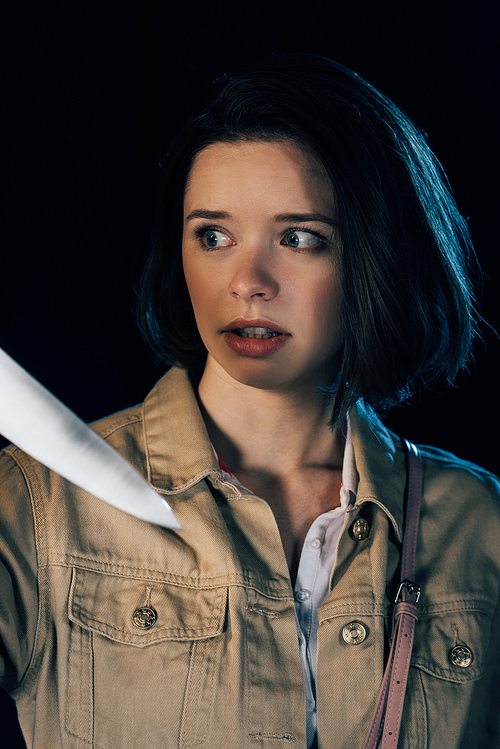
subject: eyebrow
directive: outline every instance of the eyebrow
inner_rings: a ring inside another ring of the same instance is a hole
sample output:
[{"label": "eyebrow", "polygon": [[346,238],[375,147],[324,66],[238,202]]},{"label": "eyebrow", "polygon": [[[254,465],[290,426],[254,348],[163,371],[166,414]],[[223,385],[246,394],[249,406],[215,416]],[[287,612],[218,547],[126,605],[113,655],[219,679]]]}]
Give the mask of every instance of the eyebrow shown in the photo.
[{"label": "eyebrow", "polygon": [[[338,224],[333,218],[321,213],[283,213],[275,215],[274,219],[278,222],[285,223],[319,222],[334,226]],[[195,209],[185,219],[186,222],[196,218],[202,218],[210,220],[226,220],[231,218],[231,214],[223,211],[214,211],[203,209]]]},{"label": "eyebrow", "polygon": [[279,214],[275,216],[275,220],[279,222],[295,223],[306,222],[319,222],[328,224],[335,227],[337,223],[334,218],[320,213],[305,213],[301,214],[291,213],[285,213],[283,214]]},{"label": "eyebrow", "polygon": [[202,209],[195,209],[187,216],[185,220],[186,222],[192,219],[197,218],[202,218],[212,220],[223,220],[231,218],[231,216],[228,212],[214,211]]}]

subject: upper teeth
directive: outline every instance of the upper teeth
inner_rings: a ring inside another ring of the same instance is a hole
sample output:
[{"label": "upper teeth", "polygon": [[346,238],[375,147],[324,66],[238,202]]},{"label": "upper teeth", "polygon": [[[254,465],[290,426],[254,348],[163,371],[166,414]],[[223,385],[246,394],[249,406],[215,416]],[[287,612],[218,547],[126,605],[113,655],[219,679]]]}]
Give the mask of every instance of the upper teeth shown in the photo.
[{"label": "upper teeth", "polygon": [[249,327],[247,328],[238,328],[237,332],[241,337],[250,338],[268,339],[276,336],[280,334],[268,328],[260,327]]}]

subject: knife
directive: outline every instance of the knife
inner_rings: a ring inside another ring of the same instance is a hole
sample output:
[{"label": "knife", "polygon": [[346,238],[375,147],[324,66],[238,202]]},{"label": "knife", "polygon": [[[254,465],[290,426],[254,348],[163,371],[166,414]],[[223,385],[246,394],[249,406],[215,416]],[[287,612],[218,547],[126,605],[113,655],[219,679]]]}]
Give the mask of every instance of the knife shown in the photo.
[{"label": "knife", "polygon": [[31,456],[62,476],[100,499],[121,510],[143,520],[168,528],[181,529],[180,524],[170,506],[121,455],[66,406],[0,348],[0,433]]}]

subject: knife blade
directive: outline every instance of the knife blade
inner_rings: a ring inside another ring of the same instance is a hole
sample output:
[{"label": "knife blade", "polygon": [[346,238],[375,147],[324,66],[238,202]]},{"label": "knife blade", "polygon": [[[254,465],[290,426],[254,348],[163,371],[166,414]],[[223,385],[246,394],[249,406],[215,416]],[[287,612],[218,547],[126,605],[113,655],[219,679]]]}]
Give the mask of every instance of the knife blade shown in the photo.
[{"label": "knife blade", "polygon": [[128,461],[4,351],[0,347],[0,433],[31,456],[52,470],[105,502],[131,515],[166,528],[181,529],[180,524],[170,506],[163,497],[156,492]]}]

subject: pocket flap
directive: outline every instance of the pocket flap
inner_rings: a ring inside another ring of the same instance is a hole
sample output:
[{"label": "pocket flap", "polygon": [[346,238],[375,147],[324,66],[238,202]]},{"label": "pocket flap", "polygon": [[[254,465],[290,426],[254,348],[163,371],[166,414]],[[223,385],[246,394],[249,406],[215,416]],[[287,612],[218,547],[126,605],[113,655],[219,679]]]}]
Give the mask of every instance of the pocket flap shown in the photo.
[{"label": "pocket flap", "polygon": [[411,664],[439,678],[459,683],[477,680],[483,675],[485,659],[489,644],[492,622],[489,615],[479,610],[449,610],[446,612],[421,615],[417,623]]},{"label": "pocket flap", "polygon": [[112,640],[140,647],[166,640],[184,641],[206,639],[219,635],[223,632],[227,601],[227,586],[210,587],[210,582],[205,588],[201,580],[197,587],[133,578],[108,574],[74,567],[69,602],[69,617],[71,621],[85,628],[103,635]]}]

